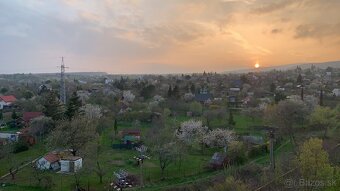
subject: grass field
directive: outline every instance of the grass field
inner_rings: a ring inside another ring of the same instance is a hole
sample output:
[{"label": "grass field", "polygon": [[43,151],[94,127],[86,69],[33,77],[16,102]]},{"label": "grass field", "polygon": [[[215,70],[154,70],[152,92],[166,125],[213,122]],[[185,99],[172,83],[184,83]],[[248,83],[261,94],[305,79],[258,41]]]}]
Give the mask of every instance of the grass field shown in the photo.
[{"label": "grass field", "polygon": [[[185,184],[195,181],[213,176],[220,172],[212,171],[208,171],[204,168],[210,159],[213,153],[217,151],[221,151],[221,149],[206,149],[204,154],[196,150],[191,150],[185,154],[181,167],[174,162],[165,170],[166,180],[161,181],[161,173],[158,158],[151,156],[151,159],[146,161],[144,164],[143,174],[145,186],[144,190],[157,190],[162,188]],[[136,166],[133,156],[137,155],[137,152],[132,150],[116,150],[112,149],[112,139],[114,131],[113,127],[104,130],[100,137],[101,151],[99,155],[99,161],[106,173],[103,179],[104,184],[99,184],[99,179],[94,172],[89,172],[85,170],[79,171],[80,183],[84,188],[88,186],[94,190],[103,190],[113,178],[113,172],[120,169],[124,169],[131,173],[139,176],[140,172],[140,168]],[[26,167],[17,174],[13,182],[8,176],[5,180],[13,185],[1,188],[4,190],[16,190],[41,191],[36,185],[37,182],[32,174],[34,174],[34,170],[30,167]],[[53,172],[49,172],[45,175],[52,177],[53,186],[53,190],[57,191],[62,190],[70,190],[74,188],[75,176],[71,175],[60,174]],[[8,158],[13,158],[17,164],[29,161],[41,156],[47,152],[43,142],[32,147],[27,151],[16,154]],[[239,133],[262,134],[249,129],[249,126],[262,124],[260,120],[255,120],[236,114],[234,117],[236,124],[234,130]],[[173,118],[168,118],[166,124],[178,126],[182,122],[191,118],[184,116]],[[10,164],[7,159],[0,159],[0,173],[7,174]],[[120,130],[128,128],[134,128],[132,122],[120,122],[118,126]],[[148,123],[141,123],[140,126],[143,134],[147,132],[150,126]],[[263,155],[263,159],[258,159],[258,163],[266,163],[267,157]],[[83,165],[86,166],[86,157]]]}]

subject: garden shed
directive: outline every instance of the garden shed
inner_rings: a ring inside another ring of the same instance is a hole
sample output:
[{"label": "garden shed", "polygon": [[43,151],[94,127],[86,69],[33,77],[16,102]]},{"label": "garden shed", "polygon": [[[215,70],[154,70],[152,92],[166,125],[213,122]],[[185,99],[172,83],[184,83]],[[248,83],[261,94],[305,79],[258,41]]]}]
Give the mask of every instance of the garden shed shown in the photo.
[{"label": "garden shed", "polygon": [[82,159],[81,157],[73,156],[65,156],[67,157],[63,157],[60,161],[60,165],[61,169],[60,171],[64,173],[71,173],[76,172],[82,168]]}]

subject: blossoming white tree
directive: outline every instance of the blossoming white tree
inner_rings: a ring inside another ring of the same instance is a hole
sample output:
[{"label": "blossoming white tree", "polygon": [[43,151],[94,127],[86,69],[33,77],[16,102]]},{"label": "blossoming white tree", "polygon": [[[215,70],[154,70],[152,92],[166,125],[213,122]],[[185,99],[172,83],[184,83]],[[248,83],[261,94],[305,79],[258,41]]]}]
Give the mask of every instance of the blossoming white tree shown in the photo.
[{"label": "blossoming white tree", "polygon": [[190,120],[182,123],[180,128],[177,131],[176,135],[178,139],[189,145],[198,145],[196,144],[202,145],[203,143],[203,139],[204,135],[208,132],[208,127],[204,126],[203,125],[201,121]]},{"label": "blossoming white tree", "polygon": [[86,118],[91,119],[97,119],[102,117],[102,114],[101,107],[97,105],[87,104],[81,107],[81,111],[83,111],[86,117]]},{"label": "blossoming white tree", "polygon": [[233,131],[218,128],[211,131],[203,136],[203,143],[210,147],[224,147],[226,152],[226,148],[228,144],[234,140],[235,140],[235,136]]},{"label": "blossoming white tree", "polygon": [[123,96],[125,101],[129,102],[133,102],[135,98],[135,95],[129,90],[127,91],[123,91]]}]

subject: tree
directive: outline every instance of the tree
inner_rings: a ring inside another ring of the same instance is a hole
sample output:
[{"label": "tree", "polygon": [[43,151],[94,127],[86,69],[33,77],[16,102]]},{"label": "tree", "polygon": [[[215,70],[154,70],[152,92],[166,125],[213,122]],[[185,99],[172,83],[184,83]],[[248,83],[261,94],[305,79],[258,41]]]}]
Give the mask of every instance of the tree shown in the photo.
[{"label": "tree", "polygon": [[309,118],[310,124],[311,125],[317,127],[317,126],[322,128],[323,130],[324,128],[324,138],[328,136],[327,135],[328,129],[332,127],[336,127],[336,121],[337,123],[336,116],[336,112],[330,108],[328,107],[323,107],[319,106],[315,108],[315,109],[311,114]]},{"label": "tree", "polygon": [[45,116],[50,117],[54,120],[59,120],[63,118],[64,110],[64,109],[61,103],[54,92],[52,91],[51,91],[46,94],[44,94],[43,103],[43,107],[44,105],[43,114],[44,112]]},{"label": "tree", "polygon": [[75,116],[78,114],[79,114],[80,109],[82,105],[82,103],[79,97],[76,92],[73,92],[72,96],[71,96],[67,105],[66,111],[65,113],[66,117],[70,120]]},{"label": "tree", "polygon": [[11,116],[12,119],[14,120],[18,119],[18,115],[17,115],[15,110],[13,110]]},{"label": "tree", "polygon": [[229,109],[229,114],[228,123],[229,125],[234,126],[236,123],[234,120],[233,114],[231,109],[230,111]]},{"label": "tree", "polygon": [[146,99],[151,98],[155,91],[155,86],[153,85],[149,85],[145,87],[141,90],[141,96],[142,96]]},{"label": "tree", "polygon": [[23,93],[23,97],[26,99],[29,99],[33,97],[34,95],[31,91],[27,90]]},{"label": "tree", "polygon": [[134,101],[135,97],[135,96],[130,90],[128,91],[123,91],[123,99],[128,102],[130,102],[130,103]]},{"label": "tree", "polygon": [[55,125],[53,120],[51,119],[53,118],[47,117],[42,116],[40,117],[35,118],[30,122],[30,126],[29,130],[31,135],[36,136],[40,136],[44,135],[48,133],[53,129]]},{"label": "tree", "polygon": [[190,105],[189,110],[194,114],[192,115],[199,116],[203,113],[202,112],[203,109],[201,104],[197,102],[192,102]]},{"label": "tree", "polygon": [[8,91],[8,89],[4,87],[3,86],[0,90],[0,93],[3,94],[7,93]]},{"label": "tree", "polygon": [[226,178],[226,179],[223,183],[217,184],[207,190],[210,191],[230,191],[228,190],[237,191],[248,191],[249,189],[247,185],[243,182],[240,180],[235,180],[235,178],[231,176],[230,176]]},{"label": "tree", "polygon": [[52,148],[63,148],[70,149],[73,155],[76,156],[79,150],[83,149],[88,143],[96,139],[97,135],[96,131],[96,127],[92,121],[83,117],[78,116],[71,121],[66,120],[60,121],[56,127],[50,134],[48,141],[48,146]]},{"label": "tree", "polygon": [[190,87],[190,90],[193,95],[196,91],[196,88],[194,84],[193,83]]},{"label": "tree", "polygon": [[270,86],[270,92],[274,93],[276,89],[276,87],[275,83],[271,83]]},{"label": "tree", "polygon": [[329,162],[328,155],[328,153],[323,149],[322,144],[322,140],[317,138],[311,138],[305,142],[302,146],[298,155],[297,160],[298,167],[303,178],[310,180],[326,180],[332,176],[333,170]]},{"label": "tree", "polygon": [[217,147],[219,148],[224,147],[226,153],[226,148],[228,144],[234,140],[235,140],[234,132],[230,130],[221,129],[217,128],[204,135],[203,140],[204,144],[211,147]]},{"label": "tree", "polygon": [[93,141],[87,146],[85,154],[85,159],[87,162],[85,168],[85,170],[89,172],[92,175],[94,173],[98,176],[99,182],[101,185],[103,182],[103,177],[105,176],[106,172],[107,169],[103,168],[103,167],[100,160],[99,155],[102,149],[100,144],[99,139],[96,139]]},{"label": "tree", "polygon": [[170,98],[173,96],[172,89],[171,85],[170,84],[167,94],[169,99]]},{"label": "tree", "polygon": [[176,135],[178,139],[188,145],[195,146],[195,145],[199,145],[201,146],[201,150],[203,151],[204,143],[204,137],[208,131],[208,127],[204,126],[203,125],[201,121],[190,120],[182,123],[180,127],[176,132]]},{"label": "tree", "polygon": [[3,112],[4,111],[0,110],[0,121],[3,120]]},{"label": "tree", "polygon": [[281,101],[276,105],[267,107],[265,111],[265,119],[271,124],[278,127],[282,134],[289,136],[292,144],[296,146],[295,136],[295,132],[294,130],[296,125],[301,125],[308,114],[308,110],[306,106],[301,100],[297,101],[289,100],[283,100],[285,101]]},{"label": "tree", "polygon": [[118,132],[118,126],[116,118],[114,121],[114,130],[116,136]]},{"label": "tree", "polygon": [[162,179],[166,178],[165,177],[165,173],[164,172],[167,167],[175,161],[177,154],[176,156],[175,143],[173,129],[171,128],[160,128],[157,126],[152,126],[149,130],[145,135],[145,138],[142,140],[145,140],[145,144],[148,145],[152,146],[151,150],[154,156],[158,158],[159,162],[159,167],[160,165]]},{"label": "tree", "polygon": [[302,75],[300,73],[297,78],[297,84],[301,85],[303,81]]},{"label": "tree", "polygon": [[98,120],[103,116],[101,107],[97,105],[87,104],[83,106],[80,109],[80,110],[84,115],[87,119],[96,120]]},{"label": "tree", "polygon": [[180,97],[180,93],[179,88],[176,84],[172,92],[172,96],[175,98],[179,98]]},{"label": "tree", "polygon": [[280,102],[281,101],[286,99],[286,95],[282,92],[276,92],[274,96],[274,100],[276,104]]},{"label": "tree", "polygon": [[176,157],[176,153],[174,151],[174,147],[173,143],[169,143],[167,144],[159,145],[156,149],[156,153],[157,153],[160,166],[161,170],[161,173],[162,179],[165,179],[164,172],[167,167],[173,162],[174,162]]}]

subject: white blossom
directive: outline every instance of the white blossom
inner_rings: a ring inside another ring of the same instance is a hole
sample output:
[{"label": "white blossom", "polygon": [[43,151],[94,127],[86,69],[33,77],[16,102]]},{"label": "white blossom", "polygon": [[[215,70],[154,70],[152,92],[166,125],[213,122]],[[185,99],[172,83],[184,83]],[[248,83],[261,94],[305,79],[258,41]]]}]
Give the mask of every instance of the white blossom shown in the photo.
[{"label": "white blossom", "polygon": [[232,141],[235,140],[235,136],[233,131],[217,128],[204,135],[203,140],[204,144],[208,145],[210,147],[224,147]]},{"label": "white blossom", "polygon": [[130,102],[130,103],[134,101],[135,97],[135,95],[129,90],[127,91],[123,91],[123,96],[125,101]]}]

